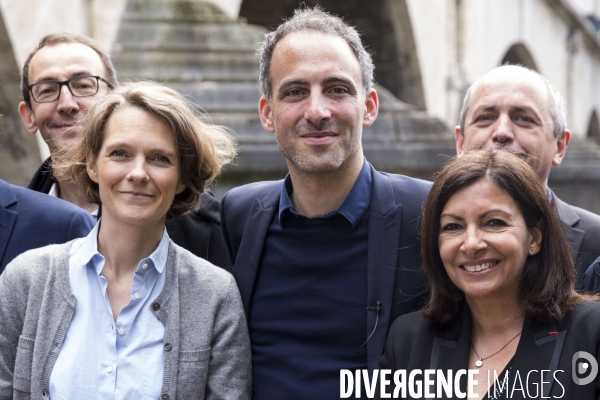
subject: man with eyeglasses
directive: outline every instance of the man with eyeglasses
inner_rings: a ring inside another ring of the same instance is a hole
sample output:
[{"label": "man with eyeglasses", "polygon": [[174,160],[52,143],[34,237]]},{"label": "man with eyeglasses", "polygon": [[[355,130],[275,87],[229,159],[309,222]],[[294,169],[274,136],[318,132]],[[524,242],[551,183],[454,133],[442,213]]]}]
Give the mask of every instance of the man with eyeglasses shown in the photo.
[{"label": "man with eyeglasses", "polygon": [[[109,56],[93,40],[81,35],[63,33],[45,36],[37,47],[28,57],[23,67],[21,86],[23,100],[19,105],[19,112],[27,129],[33,133],[39,130],[42,137],[47,144],[52,155],[72,144],[78,136],[81,129],[79,122],[96,100],[98,95],[105,94],[109,89],[118,85],[115,71]],[[35,174],[28,187],[61,198],[82,208],[97,216],[98,205],[90,203],[83,197],[79,195],[75,184],[64,180],[58,181],[53,178],[50,157],[42,165]]]},{"label": "man with eyeglasses", "polygon": [[[28,57],[23,67],[21,85],[23,100],[19,105],[19,111],[26,128],[34,134],[38,129],[42,137],[47,144],[52,156],[74,143],[80,134],[81,129],[80,122],[99,97],[118,85],[116,72],[108,54],[94,41],[86,36],[68,33],[46,35]],[[200,208],[181,218],[167,220],[166,224],[168,233],[171,239],[180,246],[220,267],[230,270],[231,265],[221,231],[220,216],[220,202],[209,192],[202,195]],[[98,212],[98,205],[89,203],[85,198],[79,195],[76,185],[69,181],[54,178],[50,156],[39,168],[27,188],[61,198],[80,207],[97,216]]]}]

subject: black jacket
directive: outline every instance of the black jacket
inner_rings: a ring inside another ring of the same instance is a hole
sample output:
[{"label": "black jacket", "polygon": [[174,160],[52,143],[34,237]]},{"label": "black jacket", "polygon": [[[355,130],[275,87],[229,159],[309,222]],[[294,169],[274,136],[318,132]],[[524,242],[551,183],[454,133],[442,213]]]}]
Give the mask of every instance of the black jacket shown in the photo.
[{"label": "black jacket", "polygon": [[[166,223],[167,231],[173,242],[184,248],[197,256],[207,260],[213,264],[231,272],[232,266],[225,243],[223,238],[220,219],[220,201],[214,197],[213,193],[209,190],[200,197],[201,204],[199,208],[179,218],[167,219]],[[28,188],[39,192],[48,193],[55,180],[52,170],[51,160],[49,157],[38,169],[29,183]]]},{"label": "black jacket", "polygon": [[[600,359],[600,303],[592,301],[582,301],[562,321],[549,321],[544,323],[524,322],[521,336],[514,356],[511,362],[512,374],[509,381],[510,397],[516,399],[529,398],[526,393],[518,390],[519,386],[516,376],[517,370],[524,389],[528,383],[530,398],[555,398],[589,400],[600,398],[600,380],[597,376],[592,382],[583,385],[575,384],[572,374],[574,366],[587,360],[575,355],[579,352],[585,352],[597,360]],[[407,378],[411,371],[429,369],[445,371],[452,370],[454,378],[457,371],[467,369],[471,345],[471,319],[469,309],[465,302],[463,309],[449,324],[443,327],[435,327],[430,320],[421,317],[419,312],[404,315],[397,319],[391,327],[380,363],[380,369],[407,370]],[[466,379],[461,379],[461,393],[466,391]],[[393,381],[387,388],[390,394],[393,390]],[[482,379],[487,380],[487,376],[475,376],[478,380]],[[536,389],[544,392],[534,395]],[[542,384],[541,371],[545,371]],[[442,390],[443,396],[438,398],[448,399]],[[538,371],[532,372],[527,382],[529,371]],[[579,379],[587,376],[578,374]],[[424,379],[422,374],[417,379]]]}]

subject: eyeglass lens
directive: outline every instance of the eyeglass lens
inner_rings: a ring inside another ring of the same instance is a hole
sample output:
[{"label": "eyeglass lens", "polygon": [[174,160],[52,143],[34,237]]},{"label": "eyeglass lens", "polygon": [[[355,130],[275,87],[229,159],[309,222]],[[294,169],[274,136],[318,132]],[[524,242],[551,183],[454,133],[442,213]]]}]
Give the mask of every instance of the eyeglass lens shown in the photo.
[{"label": "eyeglass lens", "polygon": [[[84,76],[82,77],[75,77],[70,79],[67,84],[73,96],[78,97],[82,97],[91,96],[97,93],[98,89],[98,81],[95,77],[89,76]],[[31,88],[34,99],[39,102],[48,102],[56,100],[59,98],[62,84],[58,82],[41,82],[34,85]]]}]

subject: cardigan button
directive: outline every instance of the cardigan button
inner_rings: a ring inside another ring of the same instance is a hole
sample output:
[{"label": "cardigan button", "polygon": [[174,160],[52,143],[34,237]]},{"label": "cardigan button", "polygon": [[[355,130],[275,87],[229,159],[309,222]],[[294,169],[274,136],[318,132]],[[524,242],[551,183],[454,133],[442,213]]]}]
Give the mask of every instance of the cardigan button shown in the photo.
[{"label": "cardigan button", "polygon": [[155,311],[161,310],[160,309],[160,303],[156,302],[155,301],[152,305],[152,309]]},{"label": "cardigan button", "polygon": [[167,400],[169,399],[169,395],[167,394],[162,394],[161,396],[161,400]]},{"label": "cardigan button", "polygon": [[171,351],[172,347],[173,346],[169,343],[165,343],[164,346],[164,350],[167,351]]}]

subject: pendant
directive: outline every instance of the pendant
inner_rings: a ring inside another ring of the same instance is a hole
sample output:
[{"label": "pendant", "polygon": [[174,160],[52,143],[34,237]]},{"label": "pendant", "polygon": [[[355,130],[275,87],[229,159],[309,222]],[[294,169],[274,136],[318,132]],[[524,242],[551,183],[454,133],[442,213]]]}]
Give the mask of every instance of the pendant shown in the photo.
[{"label": "pendant", "polygon": [[480,357],[475,363],[476,367],[481,367],[483,363],[482,364],[482,360]]}]

